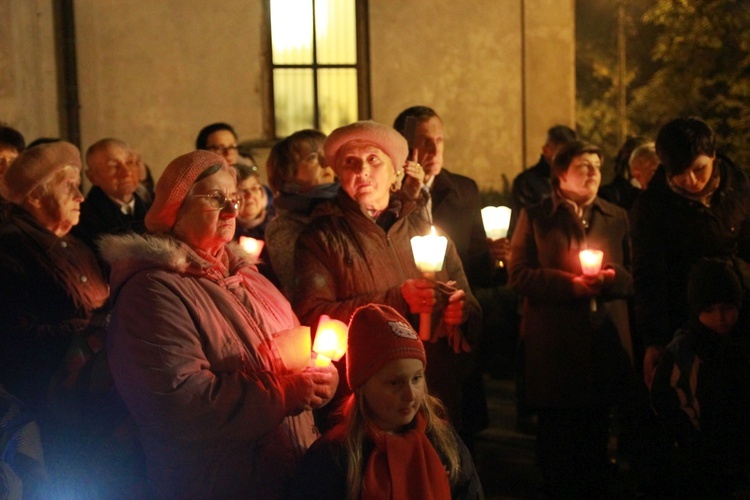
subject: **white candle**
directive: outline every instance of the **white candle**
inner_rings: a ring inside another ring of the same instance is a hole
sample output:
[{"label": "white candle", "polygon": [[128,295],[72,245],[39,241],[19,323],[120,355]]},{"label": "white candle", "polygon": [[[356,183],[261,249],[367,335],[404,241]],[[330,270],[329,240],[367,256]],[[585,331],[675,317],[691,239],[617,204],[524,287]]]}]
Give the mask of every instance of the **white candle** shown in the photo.
[{"label": "white candle", "polygon": [[589,276],[595,276],[600,272],[603,258],[603,252],[600,250],[595,250],[587,249],[579,252],[579,257],[583,274]]},{"label": "white candle", "polygon": [[250,255],[257,259],[260,255],[263,249],[264,245],[264,241],[260,240],[250,237],[240,236],[239,241],[240,246]]},{"label": "white candle", "polygon": [[431,231],[429,235],[423,236],[416,236],[411,239],[411,244],[416,265],[423,273],[428,272],[434,273],[442,270],[447,244],[447,238],[443,236],[437,236],[434,226],[431,226]]},{"label": "white candle", "polygon": [[510,223],[511,211],[510,207],[502,206],[496,207],[490,206],[482,208],[481,213],[484,227],[487,237],[493,240],[501,239],[506,237]]},{"label": "white candle", "polygon": [[289,371],[296,372],[302,372],[310,363],[310,347],[311,343],[310,332],[310,328],[306,326],[300,326],[295,328],[274,333],[273,336],[274,343],[285,366]]},{"label": "white candle", "polygon": [[339,361],[346,352],[348,335],[348,328],[346,324],[338,320],[332,319],[326,315],[322,315],[319,321],[313,346],[313,350],[317,355],[315,362],[315,366],[326,366],[330,364],[332,360]]}]

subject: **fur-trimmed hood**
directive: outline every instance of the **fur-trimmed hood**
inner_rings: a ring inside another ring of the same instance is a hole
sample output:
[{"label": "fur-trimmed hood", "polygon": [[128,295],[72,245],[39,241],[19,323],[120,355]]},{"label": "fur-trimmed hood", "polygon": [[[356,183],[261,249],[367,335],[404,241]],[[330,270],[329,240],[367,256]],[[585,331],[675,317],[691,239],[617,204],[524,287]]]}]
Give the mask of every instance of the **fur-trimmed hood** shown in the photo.
[{"label": "fur-trimmed hood", "polygon": [[[114,300],[121,286],[133,275],[143,270],[156,268],[168,270],[183,274],[206,275],[213,265],[199,256],[188,245],[168,235],[156,234],[141,235],[130,233],[122,235],[105,235],[98,240],[98,245],[101,256],[111,266],[110,281],[111,293]],[[241,267],[255,264],[257,260],[246,252],[234,241],[226,245],[230,272]]]}]

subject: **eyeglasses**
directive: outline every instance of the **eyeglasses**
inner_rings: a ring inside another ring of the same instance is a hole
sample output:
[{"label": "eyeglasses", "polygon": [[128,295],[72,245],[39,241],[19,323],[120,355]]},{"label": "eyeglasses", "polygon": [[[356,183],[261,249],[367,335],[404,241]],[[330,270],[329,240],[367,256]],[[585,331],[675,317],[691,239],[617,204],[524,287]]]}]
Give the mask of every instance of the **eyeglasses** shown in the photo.
[{"label": "eyeglasses", "polygon": [[218,154],[225,155],[230,152],[234,151],[238,151],[238,145],[232,145],[230,146],[207,146],[206,149],[210,151]]},{"label": "eyeglasses", "polygon": [[219,192],[216,192],[208,194],[194,194],[189,197],[195,197],[206,198],[213,210],[227,210],[231,209],[238,212],[242,205],[242,199],[238,197],[230,198]]}]

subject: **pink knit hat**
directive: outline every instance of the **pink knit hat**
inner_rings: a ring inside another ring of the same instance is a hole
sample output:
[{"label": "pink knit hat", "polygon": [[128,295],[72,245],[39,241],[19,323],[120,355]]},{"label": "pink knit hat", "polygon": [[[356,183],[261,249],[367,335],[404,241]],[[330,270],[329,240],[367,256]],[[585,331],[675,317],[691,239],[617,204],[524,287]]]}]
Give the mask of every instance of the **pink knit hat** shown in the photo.
[{"label": "pink knit hat", "polygon": [[196,179],[209,167],[220,165],[224,168],[231,171],[223,157],[205,150],[199,150],[182,155],[170,162],[160,177],[155,188],[154,201],[145,218],[145,225],[149,232],[155,233],[159,232],[169,233],[175,225],[178,212]]},{"label": "pink knit hat", "polygon": [[394,168],[398,168],[404,164],[408,156],[408,145],[406,139],[393,128],[373,121],[359,121],[334,130],[326,139],[324,143],[324,153],[327,164],[337,170],[337,162],[340,150],[346,144],[353,141],[361,141],[373,144],[389,156],[393,164]]},{"label": "pink knit hat", "polygon": [[23,151],[6,171],[4,178],[5,189],[3,195],[10,201],[16,204],[21,204],[26,197],[37,187],[57,172],[67,166],[72,166],[81,169],[81,157],[80,152],[76,146],[66,141],[58,141],[38,145]]},{"label": "pink knit hat", "polygon": [[359,308],[354,313],[349,324],[347,358],[347,379],[349,387],[354,391],[391,361],[399,359],[419,359],[426,367],[426,356],[423,344],[415,331],[408,322],[395,310],[389,306],[376,304],[369,304]]}]

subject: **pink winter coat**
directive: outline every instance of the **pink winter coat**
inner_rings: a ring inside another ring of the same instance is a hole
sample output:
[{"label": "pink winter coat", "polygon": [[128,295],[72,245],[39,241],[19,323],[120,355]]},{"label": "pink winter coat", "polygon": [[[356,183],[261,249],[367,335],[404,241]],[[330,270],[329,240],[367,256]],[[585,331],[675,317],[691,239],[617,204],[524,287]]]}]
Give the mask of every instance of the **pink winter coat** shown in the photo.
[{"label": "pink winter coat", "polygon": [[309,399],[311,389],[300,384],[300,377],[286,377],[270,335],[300,325],[285,297],[245,259],[237,246],[227,246],[229,277],[180,242],[166,236],[106,236],[101,245],[103,255],[112,266],[111,285],[114,304],[107,342],[108,357],[116,385],[136,423],[147,460],[149,480],[157,497],[186,498],[278,498],[284,495],[283,487],[302,455],[317,436],[310,411],[299,412]]}]

